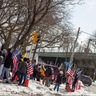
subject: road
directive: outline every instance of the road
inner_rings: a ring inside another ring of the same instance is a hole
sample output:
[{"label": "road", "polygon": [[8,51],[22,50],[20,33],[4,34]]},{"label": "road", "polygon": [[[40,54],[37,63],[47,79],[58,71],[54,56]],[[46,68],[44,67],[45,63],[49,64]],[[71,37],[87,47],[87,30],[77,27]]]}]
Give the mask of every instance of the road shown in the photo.
[{"label": "road", "polygon": [[90,86],[86,87],[92,92],[96,94],[96,85],[92,85]]}]

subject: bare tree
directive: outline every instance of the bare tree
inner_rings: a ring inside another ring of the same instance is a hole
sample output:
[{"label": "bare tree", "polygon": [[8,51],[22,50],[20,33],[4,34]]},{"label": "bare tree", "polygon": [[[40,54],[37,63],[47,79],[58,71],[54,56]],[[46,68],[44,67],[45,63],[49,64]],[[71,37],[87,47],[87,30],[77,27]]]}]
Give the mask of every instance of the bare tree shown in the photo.
[{"label": "bare tree", "polygon": [[[0,39],[5,41],[5,46],[4,46],[6,49],[10,48],[10,49],[14,48],[14,49],[21,45],[24,47],[26,45],[27,47],[28,43],[30,46],[29,40],[30,42],[30,37],[32,32],[35,31],[39,33],[40,32],[42,32],[42,34],[40,33],[41,34],[43,39],[45,39],[41,41],[47,41],[47,42],[46,46],[44,42],[44,46],[47,47],[49,47],[53,45],[53,43],[57,43],[61,42],[63,35],[64,37],[65,32],[69,31],[71,29],[69,25],[68,27],[68,13],[66,10],[66,8],[68,5],[79,4],[79,2],[82,0],[78,0],[77,2],[74,0],[73,1],[69,0],[49,0],[14,0],[15,1],[11,0],[1,0],[0,10]],[[62,34],[62,24],[60,23],[62,20],[63,17],[65,22],[64,23],[64,27],[63,27],[65,31]],[[60,46],[63,44],[59,43],[61,44]],[[47,36],[47,40],[46,38]]]}]

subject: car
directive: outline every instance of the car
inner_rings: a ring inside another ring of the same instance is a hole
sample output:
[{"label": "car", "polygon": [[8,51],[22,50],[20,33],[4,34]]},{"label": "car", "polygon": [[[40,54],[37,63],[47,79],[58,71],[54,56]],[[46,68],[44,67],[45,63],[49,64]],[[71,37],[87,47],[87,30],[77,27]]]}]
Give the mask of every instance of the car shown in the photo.
[{"label": "car", "polygon": [[[48,70],[49,65],[53,70],[54,80],[58,74],[58,70],[59,70],[57,66],[47,64],[43,64],[46,70],[47,68]],[[41,66],[40,62],[38,65],[37,63],[38,69],[39,71],[41,67]],[[52,78],[52,76],[49,77]],[[42,77],[43,77],[43,76],[42,75]]]},{"label": "car", "polygon": [[81,75],[80,79],[84,85],[86,85],[90,86],[91,85],[93,81],[91,77],[86,75]]}]

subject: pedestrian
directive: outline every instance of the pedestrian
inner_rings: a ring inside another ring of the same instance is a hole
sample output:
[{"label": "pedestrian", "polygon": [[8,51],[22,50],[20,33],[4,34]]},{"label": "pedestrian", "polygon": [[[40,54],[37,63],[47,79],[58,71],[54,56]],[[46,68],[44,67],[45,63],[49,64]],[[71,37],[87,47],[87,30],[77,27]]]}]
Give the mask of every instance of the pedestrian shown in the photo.
[{"label": "pedestrian", "polygon": [[[23,60],[19,65],[17,70],[12,79],[12,82],[14,80],[17,75],[18,75],[19,79],[19,84],[18,85],[24,85],[24,84],[26,80],[26,76],[27,68],[28,64],[27,66],[27,60],[28,59],[24,58],[24,62]],[[23,78],[24,76],[24,81]],[[23,83],[22,82],[23,79]],[[21,84],[21,83],[22,83],[23,84]]]},{"label": "pedestrian", "polygon": [[0,66],[1,66],[3,62],[3,58],[4,59],[2,55],[2,51],[0,51]]},{"label": "pedestrian", "polygon": [[4,59],[2,55],[2,51],[0,51],[0,77],[2,73],[2,67],[3,61]]},{"label": "pedestrian", "polygon": [[[36,61],[35,59],[32,63],[32,67],[34,71],[34,66],[36,65]],[[30,79],[34,79],[33,75],[30,75]]]},{"label": "pedestrian", "polygon": [[75,86],[78,80],[78,78],[77,71],[73,76],[73,78],[72,89],[75,90]]},{"label": "pedestrian", "polygon": [[[49,77],[52,76],[52,71],[50,65],[47,70],[45,72],[45,77],[43,79],[42,84],[44,84],[45,83],[45,86],[49,87],[50,86]],[[46,81],[46,83],[44,82]]]},{"label": "pedestrian", "polygon": [[10,51],[8,55],[6,58],[5,62],[4,63],[4,67],[2,73],[2,81],[3,79],[5,71],[6,73],[6,80],[7,78],[6,83],[9,83],[9,79],[8,81],[9,75],[9,68],[11,64],[12,66],[13,61],[12,57],[12,53]]},{"label": "pedestrian", "polygon": [[36,60],[34,60],[32,64],[33,67],[33,69],[36,64]]},{"label": "pedestrian", "polygon": [[59,90],[59,86],[60,86],[63,74],[63,71],[59,71],[58,75],[57,76],[56,83],[54,89],[54,91],[57,87],[57,93]]},{"label": "pedestrian", "polygon": [[39,70],[36,76],[38,82],[41,78],[41,72]]},{"label": "pedestrian", "polygon": [[33,68],[29,58],[27,58],[28,67],[27,70],[27,74],[29,75],[33,75]]},{"label": "pedestrian", "polygon": [[36,65],[34,65],[33,70],[33,79],[34,81],[38,72],[38,66]]}]

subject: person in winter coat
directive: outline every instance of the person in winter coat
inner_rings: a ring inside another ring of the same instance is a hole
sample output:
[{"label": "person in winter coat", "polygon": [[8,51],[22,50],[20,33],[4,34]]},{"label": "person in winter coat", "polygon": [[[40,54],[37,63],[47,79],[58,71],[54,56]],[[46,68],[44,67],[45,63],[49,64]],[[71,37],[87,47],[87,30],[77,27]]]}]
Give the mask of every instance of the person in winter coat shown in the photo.
[{"label": "person in winter coat", "polygon": [[43,85],[46,80],[45,86],[49,87],[50,85],[49,78],[52,74],[52,71],[50,65],[47,70],[45,72],[45,77],[43,79],[42,83]]},{"label": "person in winter coat", "polygon": [[57,76],[56,84],[55,85],[54,90],[55,90],[57,86],[57,93],[59,91],[59,87],[61,83],[61,80],[63,75],[63,71],[60,71],[58,75]]},{"label": "person in winter coat", "polygon": [[76,72],[73,76],[74,76],[74,79],[72,85],[72,89],[75,90],[75,86],[78,80],[78,76]]},{"label": "person in winter coat", "polygon": [[0,50],[0,68],[3,63],[3,59],[4,59],[2,55],[2,52]]},{"label": "person in winter coat", "polygon": [[41,80],[41,72],[39,70],[36,76],[38,82],[40,78]]},{"label": "person in winter coat", "polygon": [[8,82],[9,80],[8,81],[9,75],[9,68],[11,64],[12,66],[13,61],[12,57],[12,53],[9,53],[7,57],[6,58],[6,59],[4,63],[4,67],[2,73],[2,77],[1,77],[3,81],[4,74],[6,71],[6,79],[7,79],[6,83],[10,83]]},{"label": "person in winter coat", "polygon": [[34,81],[38,72],[38,66],[36,65],[34,65],[33,70],[33,79]]},{"label": "person in winter coat", "polygon": [[[26,80],[26,76],[27,68],[28,64],[27,66],[27,60],[28,59],[24,58],[24,61],[21,62],[18,67],[17,71],[14,75],[14,76],[11,81],[13,81],[15,78],[17,74],[19,78],[19,84],[18,85],[24,85],[24,84]],[[24,76],[24,81],[23,78]],[[23,79],[23,83],[22,82]],[[22,83],[23,84],[21,84],[21,83]]]},{"label": "person in winter coat", "polygon": [[[32,63],[32,66],[34,72],[34,66],[36,65],[36,61],[35,59]],[[30,74],[30,79],[34,79],[33,80],[35,79],[32,74],[31,76]]]}]

